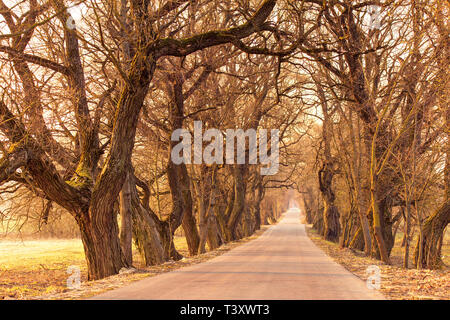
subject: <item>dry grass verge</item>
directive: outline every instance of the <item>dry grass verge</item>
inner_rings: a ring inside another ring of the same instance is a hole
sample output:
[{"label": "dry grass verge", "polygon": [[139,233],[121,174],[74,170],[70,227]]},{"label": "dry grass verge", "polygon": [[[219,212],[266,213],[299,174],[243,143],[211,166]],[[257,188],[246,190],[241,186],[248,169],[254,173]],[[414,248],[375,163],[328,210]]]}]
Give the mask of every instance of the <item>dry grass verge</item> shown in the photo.
[{"label": "dry grass verge", "polygon": [[312,241],[335,261],[366,282],[369,275],[366,272],[368,266],[375,265],[379,267],[381,271],[381,286],[380,291],[386,298],[394,300],[437,300],[441,299],[446,300],[450,300],[450,268],[447,267],[441,270],[428,270],[406,269],[401,267],[401,258],[399,255],[400,250],[392,251],[392,265],[387,265],[378,260],[364,256],[362,252],[346,248],[342,249],[336,244],[322,239],[320,235],[308,224],[306,230],[308,235]]}]

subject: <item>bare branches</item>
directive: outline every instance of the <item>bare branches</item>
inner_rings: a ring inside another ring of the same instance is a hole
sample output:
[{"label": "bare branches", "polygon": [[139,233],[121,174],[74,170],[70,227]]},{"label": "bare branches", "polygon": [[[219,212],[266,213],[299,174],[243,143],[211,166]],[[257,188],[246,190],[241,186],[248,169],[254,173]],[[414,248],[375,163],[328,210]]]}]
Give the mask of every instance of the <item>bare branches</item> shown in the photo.
[{"label": "bare branches", "polygon": [[240,26],[224,30],[211,31],[188,38],[184,39],[177,39],[167,38],[158,40],[150,45],[150,51],[154,51],[156,57],[168,56],[177,56],[181,57],[206,48],[232,42],[247,37],[261,29],[261,27],[271,13],[276,3],[276,0],[265,0],[261,6],[250,20],[246,23]]}]

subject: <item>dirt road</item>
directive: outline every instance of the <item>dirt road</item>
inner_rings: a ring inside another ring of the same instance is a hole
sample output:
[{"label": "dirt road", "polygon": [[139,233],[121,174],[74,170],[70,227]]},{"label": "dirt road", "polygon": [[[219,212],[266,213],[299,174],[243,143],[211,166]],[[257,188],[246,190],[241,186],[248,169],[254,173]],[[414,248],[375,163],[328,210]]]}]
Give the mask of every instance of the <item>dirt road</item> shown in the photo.
[{"label": "dirt road", "polygon": [[336,263],[312,243],[306,234],[304,226],[300,223],[298,210],[289,210],[278,224],[271,227],[259,238],[236,248],[218,257],[206,262],[136,282],[128,286],[99,295],[91,299],[166,299],[170,300],[181,299],[205,300],[252,299],[286,299],[290,300],[309,299],[385,299],[378,291],[368,289],[365,282],[361,280]]}]

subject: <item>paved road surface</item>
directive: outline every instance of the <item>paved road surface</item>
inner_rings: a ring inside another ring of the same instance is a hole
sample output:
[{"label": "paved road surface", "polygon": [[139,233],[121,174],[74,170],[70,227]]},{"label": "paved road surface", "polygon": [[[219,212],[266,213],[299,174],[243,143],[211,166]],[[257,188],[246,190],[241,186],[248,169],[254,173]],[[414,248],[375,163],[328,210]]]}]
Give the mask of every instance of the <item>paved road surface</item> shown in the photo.
[{"label": "paved road surface", "polygon": [[287,299],[291,300],[308,299],[385,299],[382,295],[374,290],[369,290],[364,282],[336,263],[311,242],[306,234],[304,225],[300,224],[298,210],[289,210],[278,224],[271,227],[262,235],[258,238],[209,261],[139,281],[125,287],[107,292],[92,299],[165,299],[169,300],[184,299],[200,300],[257,299]]}]

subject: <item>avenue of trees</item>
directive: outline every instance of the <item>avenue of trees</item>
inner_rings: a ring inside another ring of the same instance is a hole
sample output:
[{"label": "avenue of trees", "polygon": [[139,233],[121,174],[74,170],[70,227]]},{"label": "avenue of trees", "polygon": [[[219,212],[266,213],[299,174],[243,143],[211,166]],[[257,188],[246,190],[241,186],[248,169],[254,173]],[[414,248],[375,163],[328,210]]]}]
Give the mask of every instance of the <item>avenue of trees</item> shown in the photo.
[{"label": "avenue of trees", "polygon": [[[441,249],[446,227],[450,220],[449,193],[449,130],[450,110],[448,106],[449,82],[449,68],[448,3],[443,1],[389,1],[378,9],[377,21],[369,18],[355,7],[339,8],[338,4],[319,9],[322,27],[315,30],[314,35],[326,49],[319,53],[306,44],[301,48],[304,58],[310,57],[315,63],[299,63],[304,72],[310,74],[309,94],[322,124],[309,143],[316,151],[304,179],[303,198],[308,220],[327,240],[338,242],[340,246],[358,249],[389,264],[396,233],[402,224],[404,235],[404,267],[408,267],[409,250],[414,250],[414,262],[417,268],[437,268],[441,266]],[[417,230],[417,241],[411,249],[413,225]]]},{"label": "avenue of trees", "polygon": [[[183,230],[191,256],[253,234],[263,224],[272,223],[287,209],[291,193],[287,189],[298,190],[306,218],[327,239],[362,251],[389,263],[395,235],[401,221],[405,229],[405,257],[414,249],[417,268],[439,268],[440,250],[450,217],[448,70],[449,59],[448,2],[441,0],[357,1],[281,0],[0,0],[0,212],[2,222],[36,219],[38,225],[51,224],[56,215],[69,214],[77,227],[85,250],[89,280],[102,279],[132,265],[132,244],[133,240],[148,266],[182,258],[172,242],[176,231]],[[277,175],[260,175],[261,164],[175,164],[169,157],[177,142],[170,139],[173,131],[180,128],[194,131],[194,121],[202,121],[203,128],[257,130],[263,128],[280,130],[280,163]],[[412,249],[411,236],[414,225],[419,229],[418,241]]]}]

